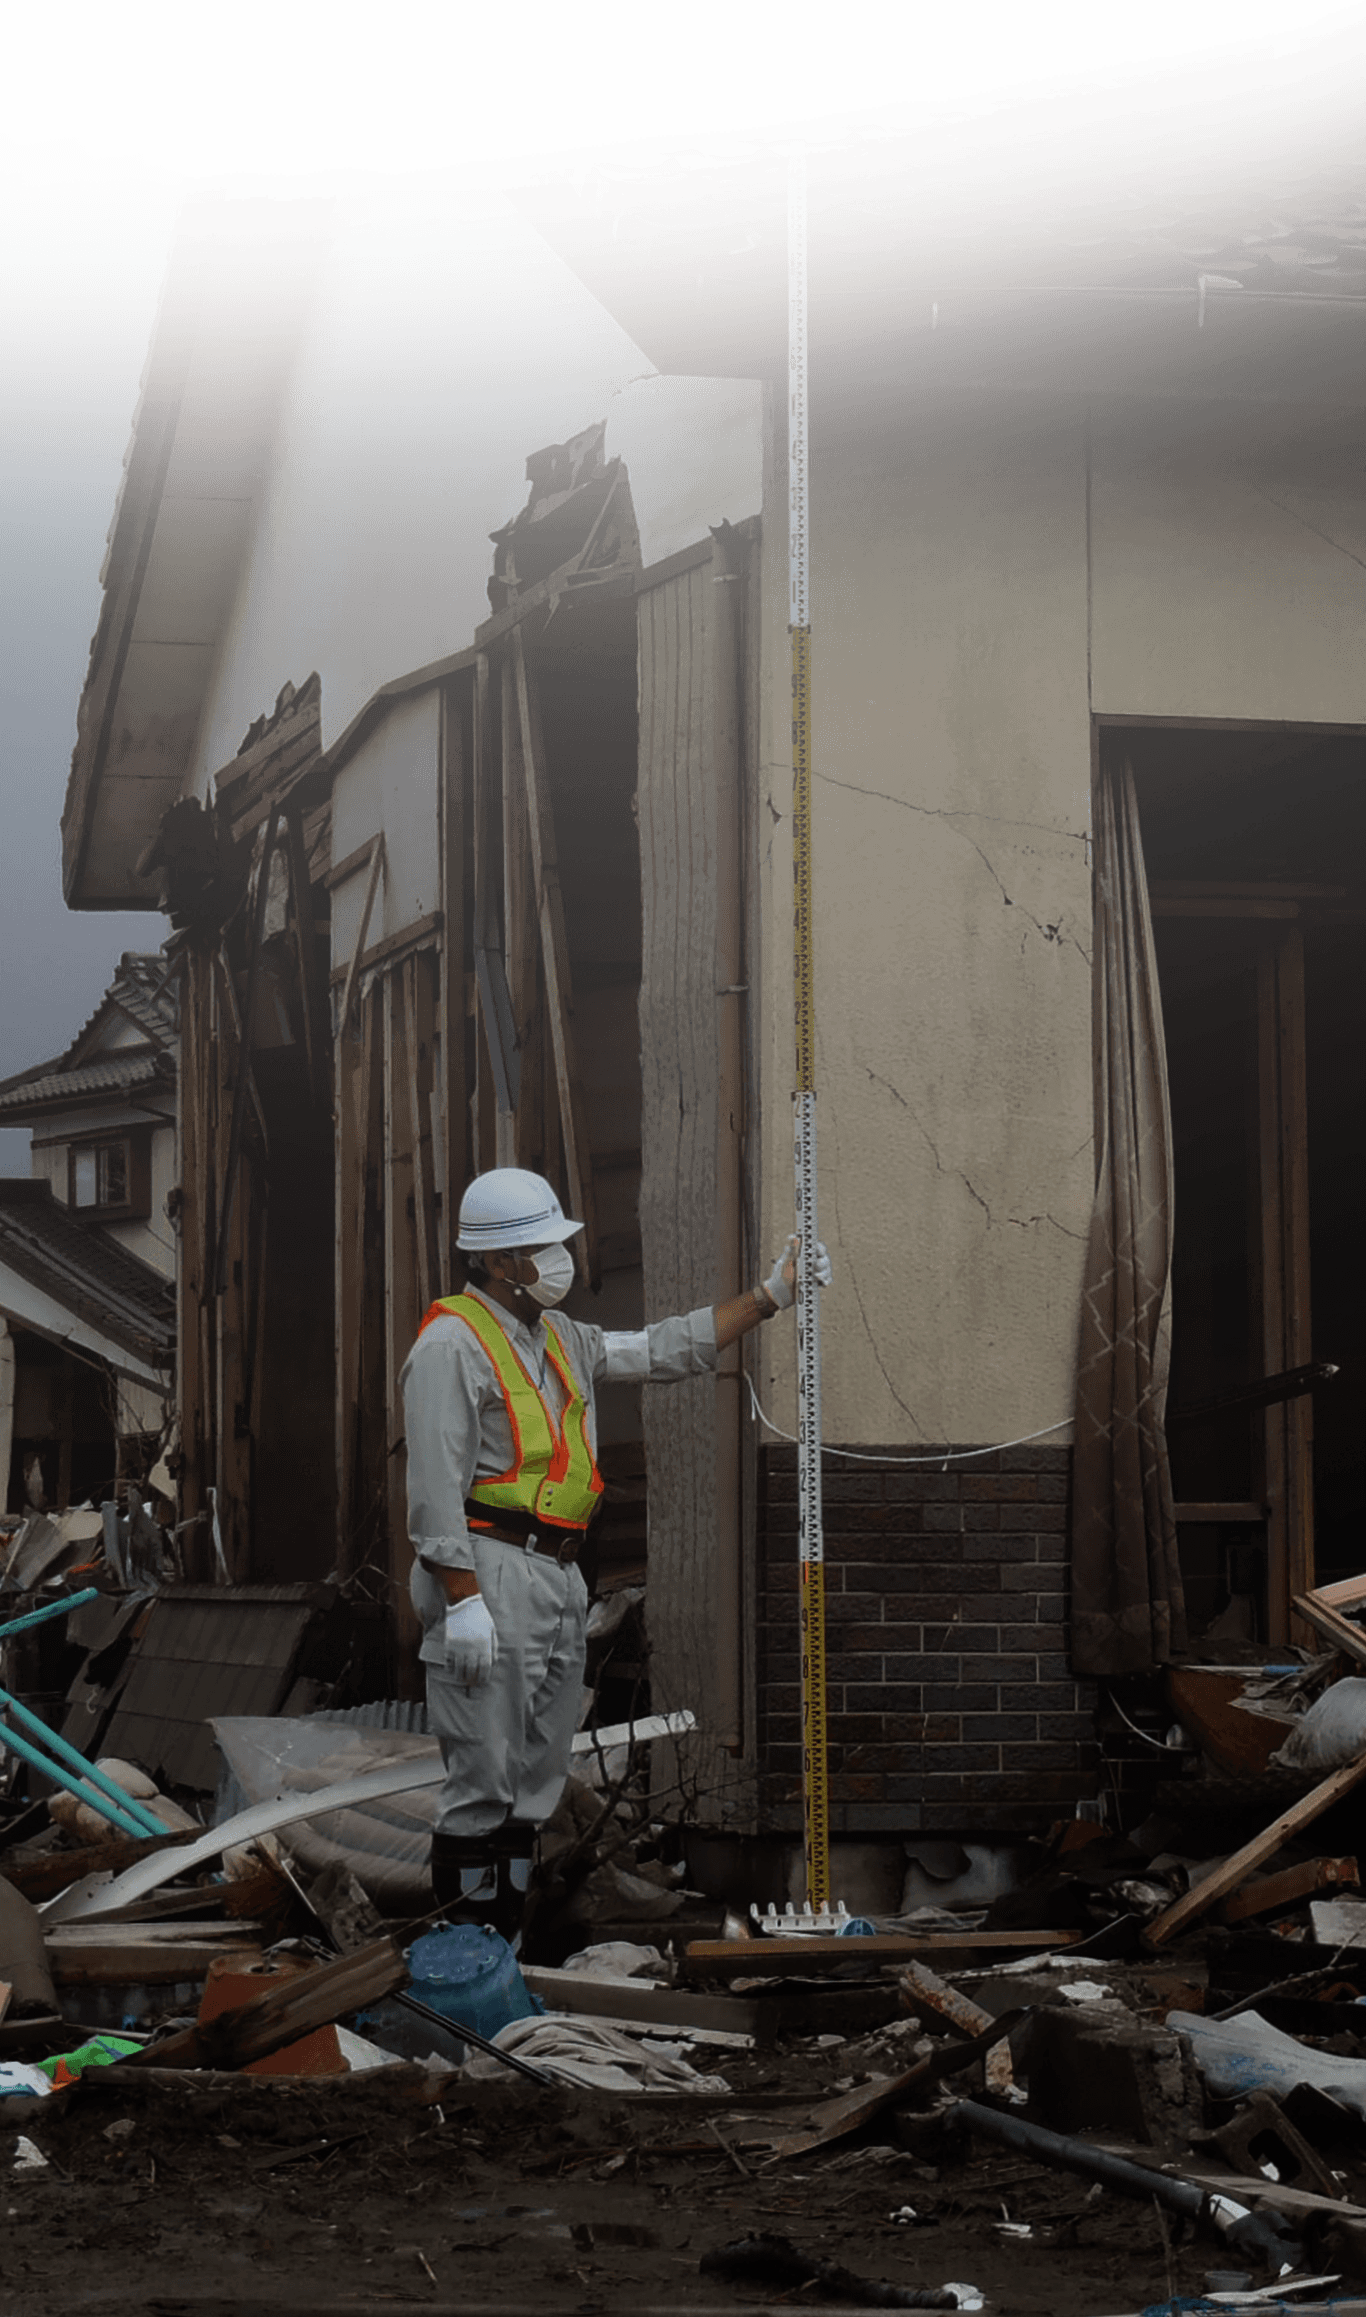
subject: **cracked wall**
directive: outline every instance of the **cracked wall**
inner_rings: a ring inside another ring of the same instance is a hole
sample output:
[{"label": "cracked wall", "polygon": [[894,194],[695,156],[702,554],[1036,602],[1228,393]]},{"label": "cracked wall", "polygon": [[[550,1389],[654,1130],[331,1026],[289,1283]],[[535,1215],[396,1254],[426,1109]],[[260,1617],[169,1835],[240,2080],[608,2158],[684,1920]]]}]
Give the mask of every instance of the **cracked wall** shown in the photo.
[{"label": "cracked wall", "polygon": [[[821,1215],[839,1280],[823,1311],[825,1437],[841,1442],[1000,1441],[1068,1417],[1092,1170],[1085,412],[1080,406],[1018,416],[990,406],[925,408],[881,434],[836,394],[813,452],[814,743]],[[779,623],[772,623],[761,809],[766,921],[765,1175],[770,1239],[780,1235],[793,1198],[783,1096],[790,1085],[790,780]],[[789,1422],[791,1368],[773,1377],[773,1413]],[[776,1361],[791,1350],[774,1332],[763,1352]]]}]

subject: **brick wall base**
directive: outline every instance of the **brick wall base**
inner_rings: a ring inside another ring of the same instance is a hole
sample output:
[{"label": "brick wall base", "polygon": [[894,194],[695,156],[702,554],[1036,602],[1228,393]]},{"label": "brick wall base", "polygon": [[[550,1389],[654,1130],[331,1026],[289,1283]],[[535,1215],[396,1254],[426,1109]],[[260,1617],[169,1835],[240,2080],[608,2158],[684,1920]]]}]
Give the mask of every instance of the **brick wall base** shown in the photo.
[{"label": "brick wall base", "polygon": [[[998,1452],[967,1465],[940,1467],[826,1463],[824,1490],[832,1833],[1032,1831],[1096,1793],[1098,1778],[1094,1685],[1073,1678],[1066,1652],[1066,1528],[1071,1449],[1044,1446]],[[758,1695],[761,1824],[773,1832],[794,1832],[802,1824],[795,1449],[776,1446],[761,1457],[759,1505]]]}]

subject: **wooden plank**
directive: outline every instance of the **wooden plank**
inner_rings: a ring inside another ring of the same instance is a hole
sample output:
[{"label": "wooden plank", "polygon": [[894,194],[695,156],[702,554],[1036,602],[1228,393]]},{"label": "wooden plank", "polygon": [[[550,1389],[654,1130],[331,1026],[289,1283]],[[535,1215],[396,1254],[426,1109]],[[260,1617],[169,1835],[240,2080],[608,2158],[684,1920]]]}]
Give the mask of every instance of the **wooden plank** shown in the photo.
[{"label": "wooden plank", "polygon": [[126,1985],[169,1985],[204,1982],[213,1961],[220,1955],[252,1956],[260,1952],[259,1940],[240,1940],[230,1928],[214,1938],[176,1944],[163,1941],[109,1943],[90,1933],[83,1942],[54,1941],[45,1948],[55,1986],[62,1987]]},{"label": "wooden plank", "polygon": [[1230,1924],[1289,1908],[1323,1890],[1342,1887],[1355,1888],[1359,1881],[1357,1860],[1353,1857],[1313,1859],[1248,1884],[1223,1903],[1222,1920]]},{"label": "wooden plank", "polygon": [[[736,535],[726,525],[715,535],[710,577],[711,606],[707,627],[707,682],[710,699],[710,747],[715,796],[715,967],[713,983],[718,1067],[714,1234],[717,1302],[740,1295],[746,1283],[743,1220],[743,1176],[746,1121],[745,1041],[748,974],[743,899],[740,628],[743,580]],[[719,1745],[737,1754],[742,1740],[742,1598],[741,1437],[749,1422],[739,1390],[718,1393],[715,1410],[716,1510],[714,1596],[715,1670],[708,1730]],[[739,1375],[744,1359],[739,1341],[720,1356],[718,1372]]]},{"label": "wooden plank", "polygon": [[441,905],[443,917],[439,1014],[441,1049],[441,1095],[443,1130],[439,1183],[440,1215],[439,1271],[443,1284],[452,1280],[455,1232],[460,1200],[470,1172],[470,1089],[467,1062],[465,975],[470,944],[466,918],[467,825],[470,797],[468,722],[468,688],[442,687],[439,738],[442,860]]},{"label": "wooden plank", "polygon": [[541,1126],[542,1083],[536,1035],[540,981],[537,885],[528,817],[527,783],[523,767],[523,743],[512,655],[506,655],[501,668],[503,956],[516,1045],[521,1061],[508,1157],[504,1163],[554,1171],[549,1144]]},{"label": "wooden plank", "polygon": [[[480,653],[476,661],[472,713],[472,947],[490,950],[501,947],[497,900],[501,879],[501,808],[494,768],[493,706],[488,656]],[[474,1110],[472,1124],[472,1171],[486,1171],[498,1163],[498,1152],[511,1125],[500,1126],[488,1030],[476,1008]]]},{"label": "wooden plank", "polygon": [[416,1265],[416,1309],[419,1317],[427,1311],[435,1297],[437,1270],[435,1194],[431,1126],[431,1096],[434,1084],[431,982],[426,959],[413,955],[403,961],[404,1001],[407,1026],[407,1080],[414,1182],[413,1191],[414,1246]]},{"label": "wooden plank", "polygon": [[1323,1638],[1359,1664],[1366,1666],[1366,1630],[1344,1617],[1326,1603],[1321,1592],[1311,1592],[1293,1596],[1293,1606],[1300,1616]]},{"label": "wooden plank", "polygon": [[1266,1507],[1259,1502],[1240,1501],[1221,1503],[1178,1502],[1174,1506],[1174,1516],[1178,1525],[1215,1524],[1222,1523],[1260,1525],[1266,1520]]},{"label": "wooden plank", "polygon": [[131,2056],[123,2065],[135,2067],[143,2062],[163,2068],[207,2066],[242,2068],[302,2036],[394,1991],[406,1982],[408,1972],[399,1948],[386,1937],[327,1964],[289,1976],[243,2004],[220,2012],[215,2018]]},{"label": "wooden plank", "polygon": [[284,817],[303,1021],[310,1090],[314,1105],[321,1105],[327,1093],[326,1073],[323,1066],[327,1039],[327,987],[320,965],[317,933],[312,906],[312,889],[301,808],[297,803],[287,806]]},{"label": "wooden plank", "polygon": [[1081,1933],[1004,1931],[921,1936],[885,1935],[870,1937],[787,1937],[691,1942],[684,1949],[683,1964],[687,1976],[752,1977],[822,1975],[827,1968],[849,1964],[902,1965],[949,1951],[978,1954],[994,1961],[1010,1955],[1062,1950],[1078,1944]]},{"label": "wooden plank", "polygon": [[598,1281],[598,1238],[591,1158],[584,1116],[573,1020],[573,992],[551,796],[546,766],[535,678],[526,661],[521,630],[513,630],[508,645],[515,683],[531,852],[536,889],[549,1032],[554,1051],[561,1129],[571,1210],[585,1226],[577,1255],[582,1276],[592,1285]]},{"label": "wooden plank", "polygon": [[379,884],[385,869],[386,855],[384,839],[382,833],[373,840],[369,877],[351,958],[345,970],[343,993],[336,1029],[337,1037],[343,1037],[347,1031],[355,986],[362,967],[366,937]]},{"label": "wooden plank", "polygon": [[330,867],[323,881],[327,890],[333,892],[346,882],[372,865],[376,840],[372,836]]},{"label": "wooden plank", "polygon": [[[436,909],[416,919],[367,948],[358,957],[358,971],[363,973],[399,963],[409,954],[419,949],[434,946],[443,929],[442,912]],[[348,979],[356,959],[350,965],[333,968],[330,978],[332,988]]]},{"label": "wooden plank", "polygon": [[703,1995],[656,1984],[643,1979],[612,1978],[537,1966],[523,1966],[522,1974],[529,1992],[543,1999],[551,2010],[652,2024],[662,2032],[709,2030],[760,2042],[771,2041],[777,2029],[773,2005],[751,1998]]},{"label": "wooden plank", "polygon": [[1218,1869],[1149,1923],[1142,1934],[1144,1944],[1154,1950],[1165,1946],[1235,1890],[1285,1842],[1312,1823],[1366,1778],[1366,1754],[1337,1770],[1280,1815],[1257,1837],[1226,1859]]},{"label": "wooden plank", "polygon": [[[184,1524],[196,1523],[204,1505],[203,1435],[205,1378],[202,1361],[201,1309],[206,1282],[204,1221],[206,1204],[203,1086],[207,1057],[207,988],[213,965],[202,949],[189,946],[180,956],[180,1028],[177,1117],[177,1278],[176,1405],[180,1431],[180,1466],[177,1489],[177,1519]],[[190,1525],[183,1533],[193,1541],[195,1530]],[[181,1555],[194,1564],[195,1554]]]},{"label": "wooden plank", "polygon": [[[979,2035],[992,2025],[992,2014],[938,1976],[922,1963],[913,1961],[900,1977],[904,2003],[910,2011],[944,2021],[962,2035]],[[984,2063],[987,2092],[1008,2096],[1014,2088],[1013,2066],[1008,2039],[989,2049]]]},{"label": "wooden plank", "polygon": [[1313,1597],[1317,1602],[1339,1608],[1366,1602],[1366,1574],[1346,1579],[1337,1581],[1314,1589]]},{"label": "wooden plank", "polygon": [[407,1582],[413,1556],[407,1530],[406,1458],[401,1450],[405,1420],[398,1377],[419,1328],[415,1214],[415,1163],[409,1095],[411,1073],[410,1036],[401,970],[392,968],[383,976],[383,1146],[385,1495],[386,1502],[387,1570],[393,1603],[400,1668],[398,1695],[421,1695],[417,1653],[420,1637],[409,1601]]}]

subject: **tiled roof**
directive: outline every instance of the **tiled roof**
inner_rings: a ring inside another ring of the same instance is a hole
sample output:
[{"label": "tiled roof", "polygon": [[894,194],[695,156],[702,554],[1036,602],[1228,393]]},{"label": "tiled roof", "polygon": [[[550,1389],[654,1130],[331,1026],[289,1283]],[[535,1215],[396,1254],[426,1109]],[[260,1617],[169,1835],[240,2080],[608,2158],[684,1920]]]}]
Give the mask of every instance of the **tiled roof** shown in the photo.
[{"label": "tiled roof", "polygon": [[174,1071],[161,1054],[143,1049],[134,1049],[68,1070],[42,1065],[38,1074],[29,1074],[0,1088],[0,1116],[21,1118],[40,1107],[49,1108],[103,1093],[114,1094],[153,1084],[162,1084],[171,1092],[175,1084]]},{"label": "tiled roof", "polygon": [[175,1286],[98,1226],[83,1222],[54,1198],[47,1181],[24,1178],[0,1178],[0,1261],[100,1333],[155,1365],[168,1365],[173,1357],[175,1334]]},{"label": "tiled roof", "polygon": [[[101,1095],[114,1095],[157,1083],[170,1091],[175,1084],[178,1017],[176,980],[162,955],[129,952],[122,955],[116,975],[90,1017],[62,1054],[0,1082],[0,1114],[10,1123]],[[96,1035],[112,1014],[142,1030],[147,1044],[91,1053]]]}]

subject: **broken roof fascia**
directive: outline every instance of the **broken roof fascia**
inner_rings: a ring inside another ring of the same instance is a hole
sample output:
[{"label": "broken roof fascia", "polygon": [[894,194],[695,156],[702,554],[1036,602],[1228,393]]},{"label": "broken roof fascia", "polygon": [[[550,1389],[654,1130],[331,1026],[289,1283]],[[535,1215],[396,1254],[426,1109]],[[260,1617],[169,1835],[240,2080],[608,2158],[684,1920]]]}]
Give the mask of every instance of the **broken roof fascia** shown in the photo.
[{"label": "broken roof fascia", "polygon": [[48,1182],[30,1178],[0,1179],[0,1307],[6,1315],[58,1342],[79,1342],[123,1373],[159,1385],[174,1356],[174,1285],[98,1227],[79,1222],[53,1196]]},{"label": "broken roof fascia", "polygon": [[[921,107],[918,118],[896,128],[891,113],[825,141],[808,133],[754,140],[743,159],[691,151],[654,163],[539,172],[506,195],[660,370],[675,375],[779,375],[787,350],[787,152],[807,151],[811,348],[816,359],[1014,310],[1065,294],[1165,281],[1195,300],[1199,273],[1225,244],[1285,233],[1285,220],[1354,211],[1366,195],[1366,24],[1359,6],[1306,34],[1095,77],[995,93],[957,109]],[[1277,294],[1320,305],[1322,291],[1302,280]]]},{"label": "broken roof fascia", "polygon": [[[210,203],[191,215],[171,261],[154,332],[102,577],[103,599],[82,696],[62,823],[64,895],[69,906],[88,909],[158,907],[158,884],[136,867],[166,810],[184,791],[216,660],[250,545],[255,510],[332,205],[303,201]],[[181,584],[191,565],[194,586]]]}]

